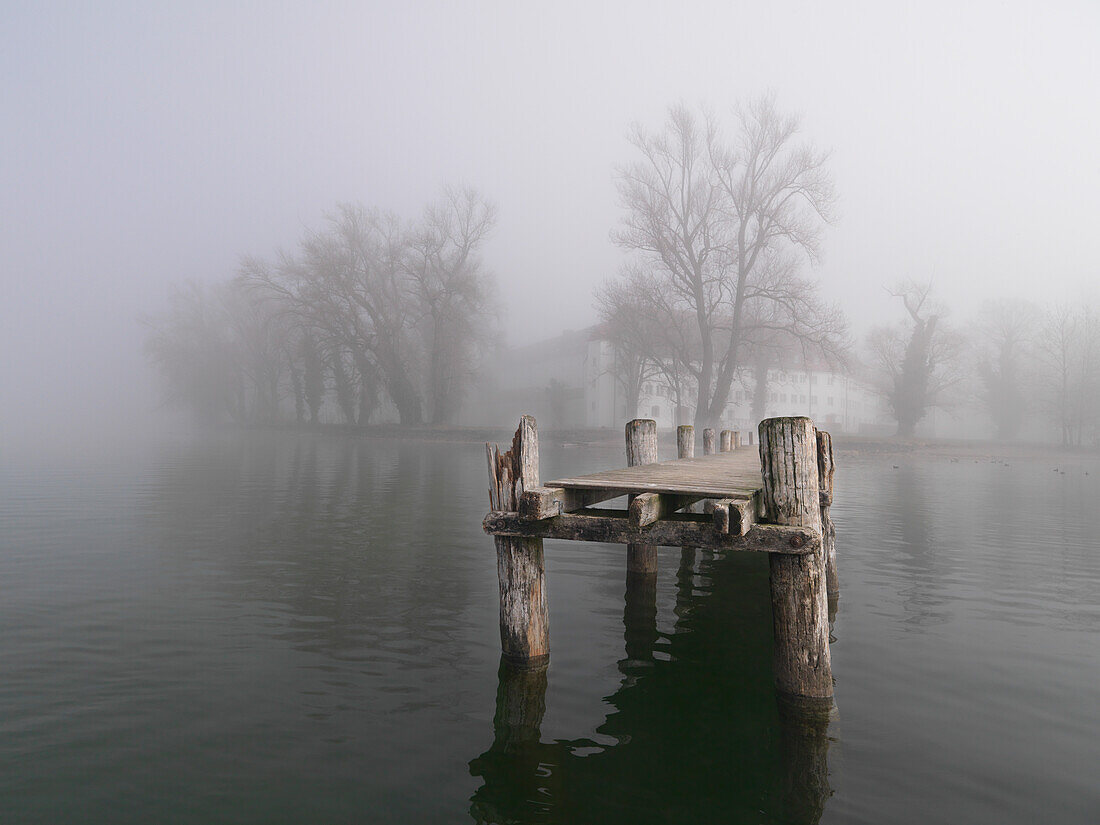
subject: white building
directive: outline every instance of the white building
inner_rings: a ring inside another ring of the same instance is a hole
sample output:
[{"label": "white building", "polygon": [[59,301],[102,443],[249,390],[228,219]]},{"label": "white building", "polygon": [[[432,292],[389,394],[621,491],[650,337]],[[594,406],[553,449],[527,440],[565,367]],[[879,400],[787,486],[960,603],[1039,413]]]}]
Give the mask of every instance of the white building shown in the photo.
[{"label": "white building", "polygon": [[[467,423],[507,425],[524,412],[532,413],[546,428],[620,428],[634,413],[627,410],[623,389],[616,377],[614,348],[597,326],[580,331],[569,331],[556,338],[501,352],[489,373],[493,380],[483,385],[468,406]],[[823,366],[816,368],[792,367],[769,370],[764,417],[806,415],[837,433],[890,433],[890,419],[879,397],[849,375]],[[694,421],[696,391],[690,378],[684,380],[680,399],[666,379],[656,377],[644,383],[637,415],[655,419],[662,429]],[[752,412],[752,394],[757,386],[752,371],[744,369],[734,380],[721,427],[752,433],[756,425]]]}]

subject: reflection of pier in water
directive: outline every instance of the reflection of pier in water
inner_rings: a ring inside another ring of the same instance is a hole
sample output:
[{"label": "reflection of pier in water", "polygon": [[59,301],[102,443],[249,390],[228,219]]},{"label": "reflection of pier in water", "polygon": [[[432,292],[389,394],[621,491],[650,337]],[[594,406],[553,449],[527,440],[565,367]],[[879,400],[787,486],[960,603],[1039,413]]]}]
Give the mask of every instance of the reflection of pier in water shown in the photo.
[{"label": "reflection of pier in water", "polygon": [[624,623],[624,658],[620,660],[621,687],[605,700],[612,710],[598,728],[602,743],[587,738],[542,742],[540,729],[546,705],[546,668],[524,669],[501,660],[492,746],[470,763],[470,771],[484,782],[471,799],[471,815],[476,822],[595,822],[640,821],[648,811],[654,820],[671,822],[746,821],[817,823],[829,794],[826,764],[828,718],[781,701],[772,687],[768,560],[754,554],[687,551],[678,570],[674,630],[665,636],[658,631],[652,576],[628,574]]},{"label": "reflection of pier in water", "polygon": [[[501,662],[493,746],[469,765],[485,782],[472,799],[471,815],[479,822],[520,822],[555,814],[558,821],[636,821],[650,813],[660,821],[770,821],[817,823],[829,793],[826,762],[828,721],[834,709],[829,644],[837,581],[832,523],[833,457],[830,437],[806,418],[769,419],[760,423],[760,454],[738,449],[738,435],[723,430],[721,454],[715,454],[715,432],[704,431],[705,457],[694,459],[694,428],[678,428],[676,461],[659,462],[655,421],[635,420],[626,425],[627,468],[539,484],[537,428],[532,417],[524,416],[507,452],[487,444],[490,508],[483,527],[495,537],[500,595]],[[544,584],[543,537],[627,544],[622,685],[606,701],[615,708],[597,731],[617,743],[607,747],[589,739],[541,742],[549,656],[549,613]],[[675,632],[663,639],[656,626],[657,545],[680,547]],[[628,510],[591,509],[591,505],[627,494]],[[710,592],[695,591],[695,556],[705,551],[701,569]]]}]

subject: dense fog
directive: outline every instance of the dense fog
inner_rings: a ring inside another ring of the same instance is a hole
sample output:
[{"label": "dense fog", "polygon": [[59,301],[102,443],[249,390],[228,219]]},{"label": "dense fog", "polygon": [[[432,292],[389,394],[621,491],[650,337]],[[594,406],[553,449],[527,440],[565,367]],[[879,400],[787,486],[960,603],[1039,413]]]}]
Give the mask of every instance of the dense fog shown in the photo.
[{"label": "dense fog", "polygon": [[745,428],[770,415],[808,414],[844,435],[997,439],[1095,448],[1100,440],[1100,87],[1100,7],[1088,2],[890,5],[560,4],[326,4],[209,6],[18,4],[7,9],[0,59],[4,125],[0,138],[3,178],[0,438],[11,448],[204,424],[496,427],[532,411],[552,430],[616,427],[638,415],[673,424]]}]

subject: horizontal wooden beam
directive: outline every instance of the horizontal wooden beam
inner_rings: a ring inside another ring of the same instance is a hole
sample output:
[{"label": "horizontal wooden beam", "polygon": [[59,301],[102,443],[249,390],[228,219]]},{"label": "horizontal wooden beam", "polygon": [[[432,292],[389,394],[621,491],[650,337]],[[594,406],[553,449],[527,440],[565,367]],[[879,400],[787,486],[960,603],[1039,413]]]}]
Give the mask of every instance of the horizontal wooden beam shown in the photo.
[{"label": "horizontal wooden beam", "polygon": [[538,520],[576,511],[593,504],[620,497],[623,493],[614,489],[577,490],[554,487],[535,487],[523,492],[518,507],[519,516],[529,520]]},{"label": "horizontal wooden beam", "polygon": [[703,497],[653,493],[637,494],[628,506],[628,518],[633,528],[641,528],[651,524],[699,501]]},{"label": "horizontal wooden beam", "polygon": [[713,516],[715,527],[720,533],[727,533],[739,536],[745,536],[755,522],[756,501],[752,499],[722,499],[714,502]]},{"label": "horizontal wooden beam", "polygon": [[483,522],[484,532],[498,536],[532,537],[628,544],[645,544],[665,546],[691,546],[717,550],[737,550],[802,555],[820,550],[821,538],[816,531],[804,528],[759,524],[752,527],[745,536],[717,532],[711,517],[699,514],[675,513],[644,528],[632,526],[626,511],[592,510],[584,513],[565,514],[537,521],[526,519],[514,512],[491,512]]}]

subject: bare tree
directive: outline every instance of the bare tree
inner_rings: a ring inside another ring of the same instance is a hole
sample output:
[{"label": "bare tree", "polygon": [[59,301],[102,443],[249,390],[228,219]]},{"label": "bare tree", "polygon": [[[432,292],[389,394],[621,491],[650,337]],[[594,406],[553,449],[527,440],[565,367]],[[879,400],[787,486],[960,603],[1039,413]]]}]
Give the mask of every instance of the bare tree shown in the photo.
[{"label": "bare tree", "polygon": [[1058,428],[1063,447],[1081,446],[1089,430],[1095,433],[1100,425],[1100,312],[1082,302],[1076,305],[1066,303],[1056,304],[1045,313],[1041,323],[1036,348],[1038,367],[1035,382],[1041,405]]},{"label": "bare tree", "polygon": [[898,435],[911,438],[917,425],[931,407],[946,404],[946,392],[961,382],[960,359],[963,342],[959,335],[942,323],[943,311],[931,300],[932,284],[906,280],[888,292],[901,300],[909,317],[907,321],[897,325],[876,327],[869,335],[868,347],[875,370],[878,387],[890,405],[898,424]]},{"label": "bare tree", "polygon": [[667,318],[691,318],[693,354],[680,357],[696,388],[696,426],[718,425],[740,367],[754,305],[775,304],[789,334],[805,338],[808,346],[839,346],[829,337],[844,327],[841,315],[820,303],[810,282],[796,275],[799,259],[816,260],[818,234],[834,197],[822,154],[796,142],[798,119],[778,115],[772,98],[763,98],[738,111],[738,132],[729,144],[712,118],[703,127],[694,114],[682,105],[672,107],[663,130],[654,133],[635,126],[629,138],[642,157],[619,174],[619,195],[626,212],[622,229],[613,235],[618,244],[635,253],[663,287],[657,294],[667,306]]},{"label": "bare tree", "polygon": [[982,384],[980,399],[993,421],[998,439],[1009,440],[1018,437],[1027,407],[1027,396],[1025,388],[1025,374],[1030,348],[1033,344],[1037,330],[1038,314],[1034,306],[1027,302],[1002,300],[984,304],[975,327],[979,336],[977,372]]},{"label": "bare tree", "polygon": [[491,302],[491,281],[483,271],[479,252],[496,222],[496,209],[473,190],[447,188],[439,201],[428,207],[420,223],[411,230],[405,263],[419,304],[421,330],[427,352],[426,389],[431,421],[440,424],[451,422],[476,371],[492,332],[488,315]]}]

